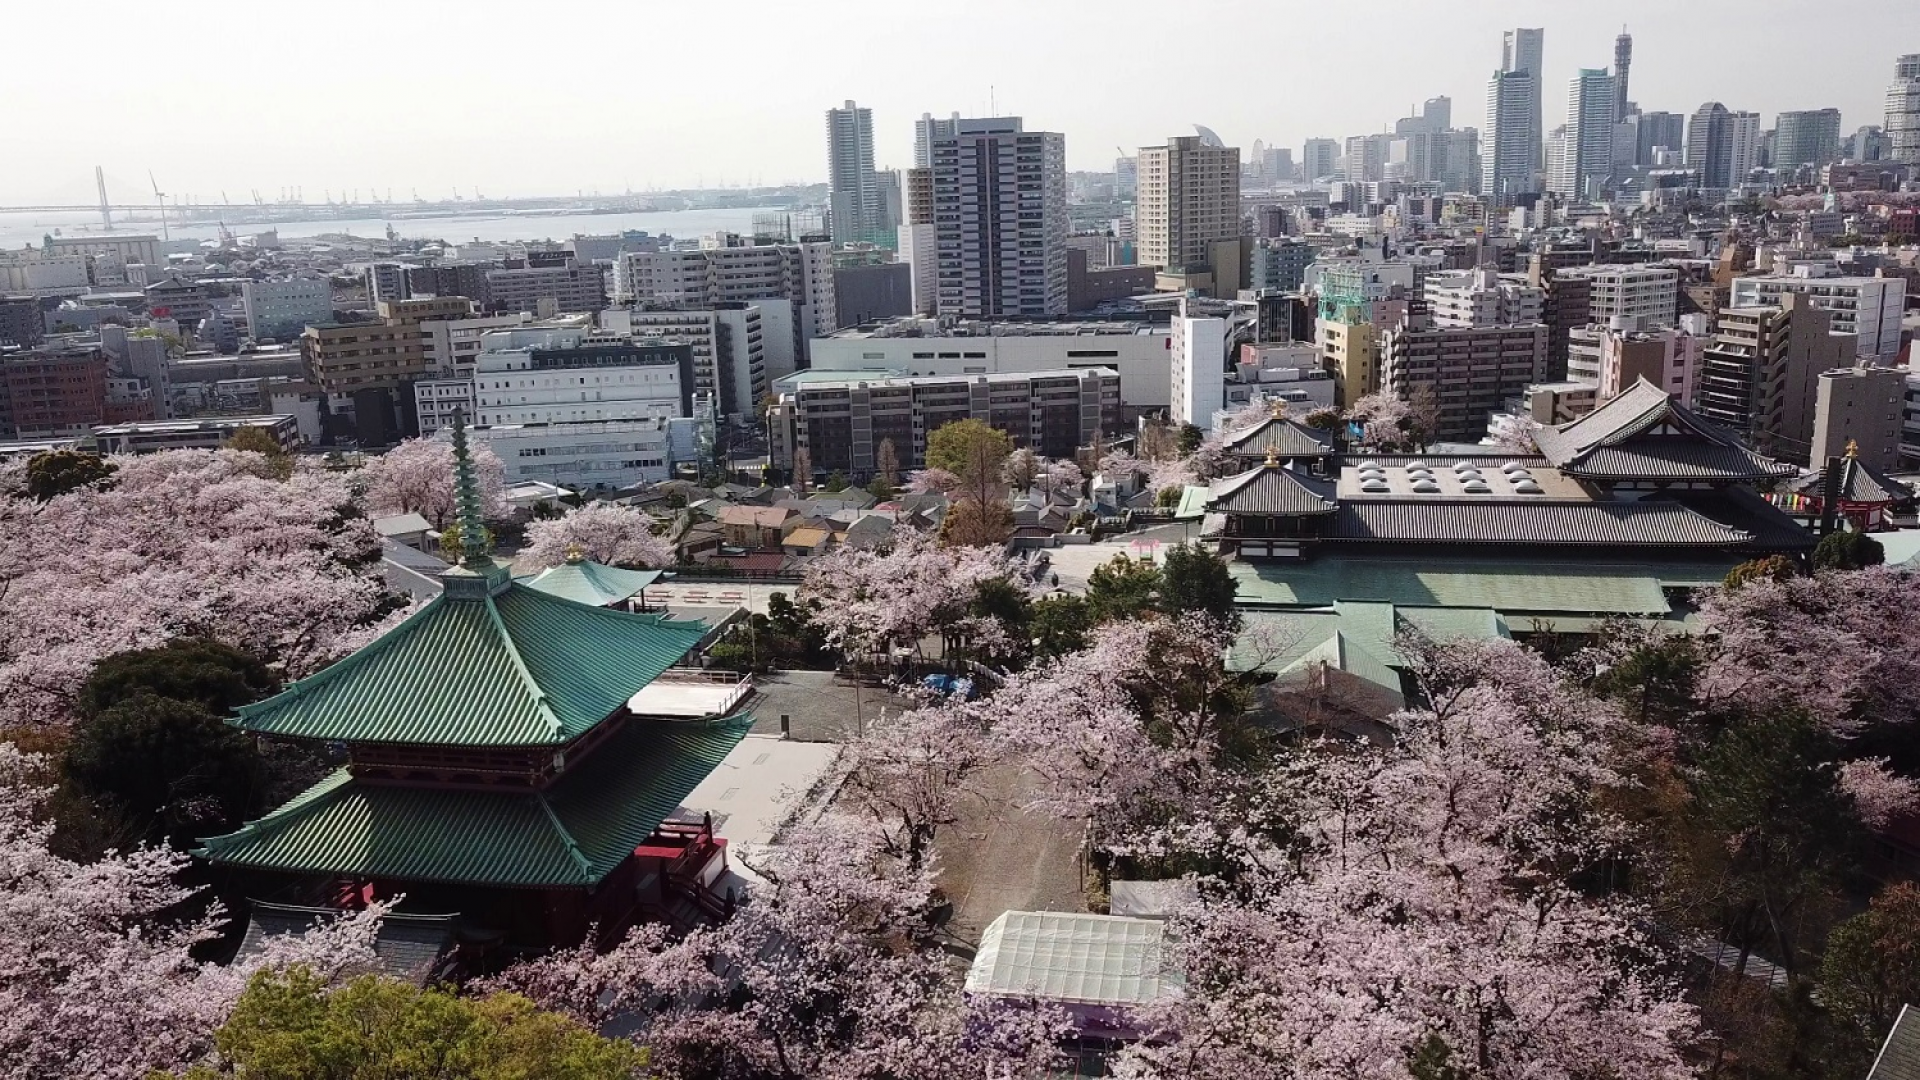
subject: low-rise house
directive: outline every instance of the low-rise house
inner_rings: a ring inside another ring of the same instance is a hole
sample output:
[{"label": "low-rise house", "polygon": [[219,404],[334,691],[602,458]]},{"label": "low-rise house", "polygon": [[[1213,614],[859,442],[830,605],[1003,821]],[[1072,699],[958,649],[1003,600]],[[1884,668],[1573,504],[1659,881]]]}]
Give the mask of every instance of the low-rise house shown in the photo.
[{"label": "low-rise house", "polygon": [[798,557],[808,557],[825,553],[834,535],[825,521],[810,521],[789,531],[781,542],[781,548],[788,555]]},{"label": "low-rise house", "polygon": [[721,510],[718,519],[723,528],[727,544],[749,550],[778,550],[786,534],[801,519],[801,515],[791,508],[775,506],[767,507],[744,505],[730,505]]}]

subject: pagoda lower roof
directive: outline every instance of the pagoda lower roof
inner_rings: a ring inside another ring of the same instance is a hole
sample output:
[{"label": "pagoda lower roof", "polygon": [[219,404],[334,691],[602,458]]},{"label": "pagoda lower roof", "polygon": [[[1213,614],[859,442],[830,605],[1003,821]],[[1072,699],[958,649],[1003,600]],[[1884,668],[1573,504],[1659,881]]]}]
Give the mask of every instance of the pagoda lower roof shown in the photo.
[{"label": "pagoda lower roof", "polygon": [[662,572],[658,570],[632,570],[586,561],[566,563],[549,568],[522,582],[529,588],[576,602],[598,606],[604,606],[627,601],[661,578]]},{"label": "pagoda lower roof", "polygon": [[484,747],[564,745],[593,728],[695,647],[707,631],[706,626],[574,602],[516,583],[485,597],[439,595],[395,628],[343,660],[269,699],[237,709],[236,726],[261,735],[326,741]]},{"label": "pagoda lower roof", "polygon": [[750,715],[709,722],[632,721],[544,791],[483,791],[362,782],[343,769],[263,817],[230,834],[205,839],[196,853],[216,864],[249,869],[355,879],[521,888],[590,888],[598,885],[638,847],[726,757],[751,727]]}]

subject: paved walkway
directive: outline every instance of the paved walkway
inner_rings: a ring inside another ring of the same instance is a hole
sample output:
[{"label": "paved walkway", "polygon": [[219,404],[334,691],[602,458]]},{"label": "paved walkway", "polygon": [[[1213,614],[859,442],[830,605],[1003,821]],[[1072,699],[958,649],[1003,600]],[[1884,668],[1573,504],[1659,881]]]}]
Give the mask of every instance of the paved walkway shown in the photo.
[{"label": "paved walkway", "polygon": [[1012,766],[1001,766],[979,774],[962,806],[962,820],[941,830],[934,843],[940,859],[941,884],[954,904],[954,915],[947,928],[955,946],[969,950],[976,946],[986,926],[1007,910],[1085,911],[1079,872],[1080,825],[1025,813],[1016,806],[1033,777]]}]

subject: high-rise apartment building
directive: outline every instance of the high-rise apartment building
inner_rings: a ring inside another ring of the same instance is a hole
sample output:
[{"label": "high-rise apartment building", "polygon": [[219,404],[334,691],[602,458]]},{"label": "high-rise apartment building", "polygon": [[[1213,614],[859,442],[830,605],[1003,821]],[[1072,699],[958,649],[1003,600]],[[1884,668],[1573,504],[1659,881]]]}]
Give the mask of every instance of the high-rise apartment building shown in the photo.
[{"label": "high-rise apartment building", "polygon": [[1841,117],[1838,108],[1825,108],[1817,110],[1786,111],[1778,114],[1775,129],[1776,134],[1771,166],[1778,170],[1788,170],[1801,165],[1822,165],[1840,158]]},{"label": "high-rise apartment building", "polygon": [[1884,126],[1887,159],[1920,166],[1920,53],[1902,55],[1896,62],[1895,79],[1887,91]]},{"label": "high-rise apartment building", "polygon": [[1139,185],[1135,210],[1137,262],[1179,270],[1208,265],[1212,243],[1240,235],[1240,172],[1238,148],[1209,146],[1197,135],[1170,138],[1165,146],[1144,147],[1139,150]]},{"label": "high-rise apartment building", "polygon": [[1747,182],[1749,175],[1753,170],[1763,167],[1767,132],[1762,131],[1760,114],[1747,111],[1731,112],[1730,146],[1731,158],[1729,165],[1730,186],[1737,187]]},{"label": "high-rise apartment building", "polygon": [[1905,305],[1905,279],[1898,277],[1820,277],[1798,272],[1791,275],[1737,277],[1732,279],[1729,306],[1746,308],[1779,304],[1787,294],[1805,294],[1813,305],[1833,313],[1833,332],[1855,335],[1860,358],[1872,362],[1893,363],[1901,350],[1901,320]]},{"label": "high-rise apartment building", "polygon": [[934,220],[933,173],[931,167],[917,167],[906,170],[903,221],[898,231],[897,249],[900,258],[910,265],[913,314],[930,315],[936,311],[938,300],[938,280],[937,239]]},{"label": "high-rise apartment building", "polygon": [[950,118],[935,118],[929,113],[923,113],[920,119],[915,121],[915,142],[913,168],[926,169],[931,167],[931,149],[933,141],[937,138],[954,134],[955,125],[960,118],[959,113],[953,113]]},{"label": "high-rise apartment building", "polygon": [[1719,102],[1708,102],[1695,111],[1688,125],[1686,139],[1686,166],[1698,171],[1700,187],[1708,189],[1729,189],[1744,183],[1748,173],[1759,165],[1761,144],[1760,117],[1752,112],[1732,112]]},{"label": "high-rise apartment building", "polygon": [[822,242],[780,243],[749,243],[736,234],[720,234],[705,241],[700,249],[624,253],[614,267],[616,302],[652,306],[709,309],[726,302],[773,298],[789,300],[793,311],[794,356],[805,358],[809,340],[831,334],[837,327],[830,244]]},{"label": "high-rise apartment building", "polygon": [[1816,467],[1833,458],[1851,456],[1873,467],[1887,472],[1899,468],[1907,372],[1899,368],[1857,367],[1824,371],[1817,378],[1814,430],[1808,462]]},{"label": "high-rise apartment building", "polygon": [[954,134],[936,137],[931,145],[939,285],[938,313],[942,316],[1052,315],[1067,312],[1067,216],[1064,138],[1060,133],[1026,131],[1020,118],[956,119]]},{"label": "high-rise apartment building", "polygon": [[1649,167],[1654,165],[1658,150],[1665,150],[1677,155],[1684,153],[1686,145],[1685,132],[1685,116],[1676,113],[1656,111],[1640,113],[1638,122],[1636,166]]},{"label": "high-rise apartment building", "polygon": [[1544,128],[1544,115],[1542,107],[1544,30],[1537,28],[1520,28],[1504,33],[1501,71],[1506,72],[1523,72],[1531,77],[1529,114],[1533,145],[1531,163],[1537,172],[1543,161],[1540,139]]},{"label": "high-rise apartment building", "polygon": [[1775,306],[1733,306],[1720,310],[1714,323],[1712,341],[1704,351],[1695,407],[1705,417],[1744,436],[1754,448],[1779,459],[1810,460],[1820,373],[1853,365],[1855,344],[1851,334],[1834,333],[1831,316],[1802,297],[1787,295]]},{"label": "high-rise apartment building", "polygon": [[841,107],[826,111],[829,168],[830,225],[832,239],[837,243],[880,243],[894,238],[881,236],[883,211],[874,162],[871,111],[849,100]]},{"label": "high-rise apartment building", "polygon": [[1421,282],[1421,294],[1434,325],[1443,328],[1483,327],[1543,322],[1544,290],[1521,280],[1509,280],[1485,269],[1431,273]]},{"label": "high-rise apartment building", "polygon": [[1501,70],[1494,73],[1489,84],[1486,126],[1482,144],[1484,167],[1483,192],[1500,204],[1511,204],[1520,195],[1533,191],[1542,138],[1537,107],[1535,78],[1530,72]]},{"label": "high-rise apartment building", "polygon": [[1612,74],[1614,82],[1616,119],[1622,119],[1634,112],[1629,97],[1629,79],[1632,51],[1632,37],[1624,29],[1616,39],[1614,53],[1614,65]]},{"label": "high-rise apartment building", "polygon": [[1616,102],[1614,79],[1604,69],[1582,69],[1570,84],[1564,149],[1557,172],[1549,177],[1549,188],[1568,200],[1597,197],[1611,174]]},{"label": "high-rise apartment building", "polygon": [[1425,396],[1436,405],[1436,439],[1476,439],[1485,433],[1491,415],[1502,410],[1508,400],[1521,394],[1527,386],[1546,381],[1547,328],[1539,323],[1511,326],[1434,328],[1413,328],[1404,324],[1385,331],[1380,349],[1381,388],[1409,401]]}]

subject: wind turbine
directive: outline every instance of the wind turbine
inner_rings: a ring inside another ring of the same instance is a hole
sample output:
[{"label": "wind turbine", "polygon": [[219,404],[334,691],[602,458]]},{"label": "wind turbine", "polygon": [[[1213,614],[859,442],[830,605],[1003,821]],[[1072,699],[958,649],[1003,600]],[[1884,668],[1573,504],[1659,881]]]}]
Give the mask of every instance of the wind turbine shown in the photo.
[{"label": "wind turbine", "polygon": [[163,233],[163,241],[170,241],[170,234],[166,223],[165,210],[166,206],[165,202],[166,196],[158,187],[153,173],[149,169],[149,178],[158,204]]}]

